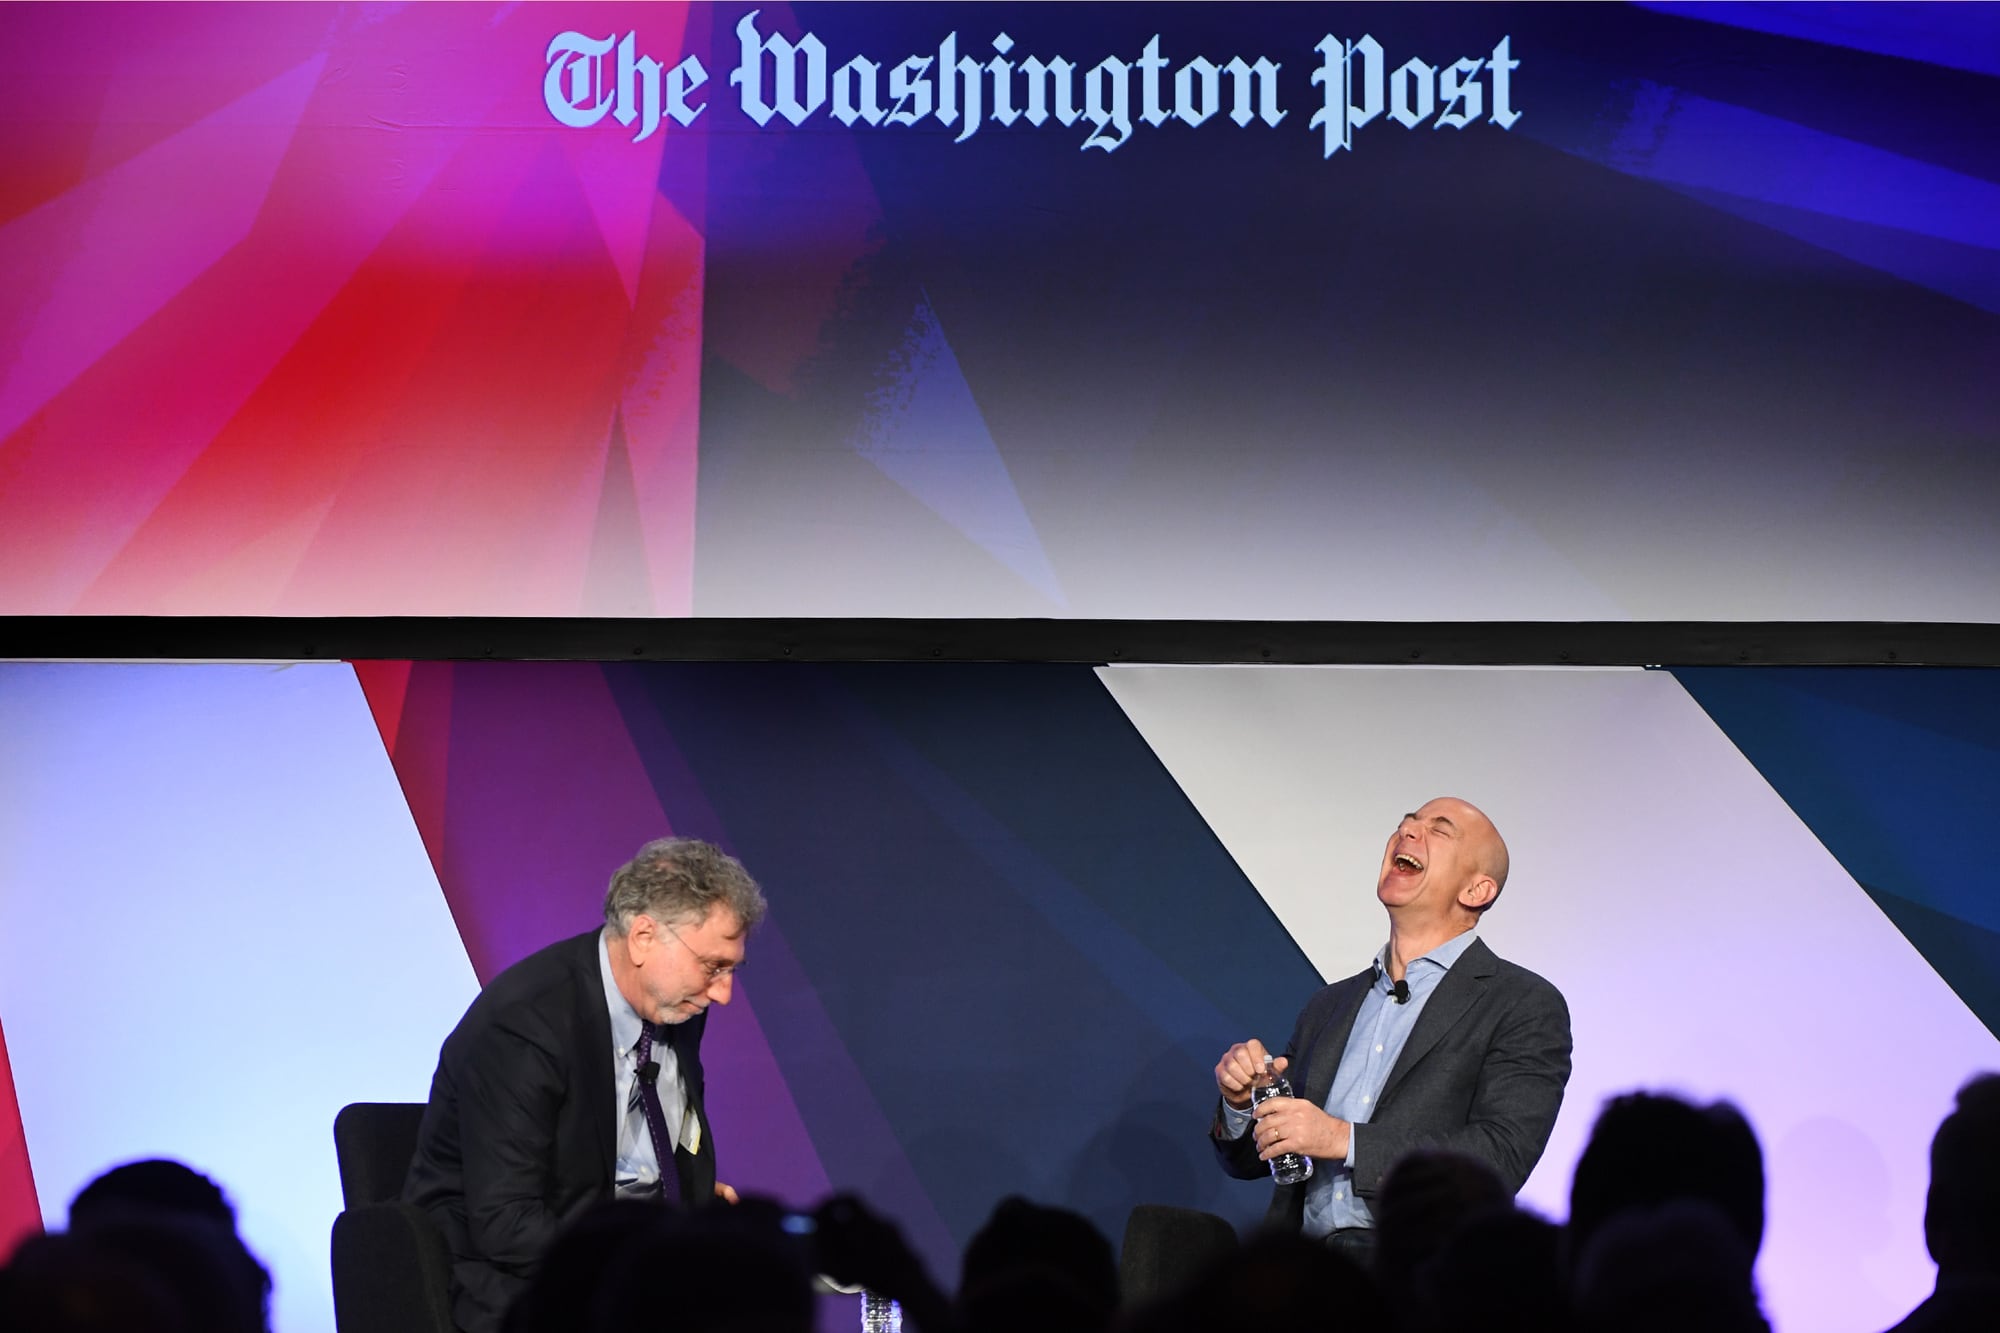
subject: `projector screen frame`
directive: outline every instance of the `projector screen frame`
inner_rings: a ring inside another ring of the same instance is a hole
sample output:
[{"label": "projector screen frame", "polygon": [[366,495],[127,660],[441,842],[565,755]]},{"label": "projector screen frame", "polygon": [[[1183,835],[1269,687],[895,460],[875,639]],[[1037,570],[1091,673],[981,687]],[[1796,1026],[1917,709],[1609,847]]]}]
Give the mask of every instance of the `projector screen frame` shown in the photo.
[{"label": "projector screen frame", "polygon": [[1921,622],[1417,622],[1019,619],[448,618],[102,617],[0,617],[0,660],[450,660],[1153,663],[1158,664],[1500,666],[1914,665],[2000,666],[2000,624]]}]

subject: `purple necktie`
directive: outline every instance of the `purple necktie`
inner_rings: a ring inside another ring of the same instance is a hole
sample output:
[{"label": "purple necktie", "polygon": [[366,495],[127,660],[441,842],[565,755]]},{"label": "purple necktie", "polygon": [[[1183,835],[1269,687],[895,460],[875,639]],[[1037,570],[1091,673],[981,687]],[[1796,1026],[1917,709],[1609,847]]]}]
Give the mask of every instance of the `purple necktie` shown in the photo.
[{"label": "purple necktie", "polygon": [[645,1025],[635,1053],[638,1064],[638,1086],[640,1101],[659,1167],[659,1178],[662,1196],[668,1203],[681,1203],[681,1192],[674,1152],[674,1138],[668,1133],[662,1106],[656,1085],[660,1067],[651,1059],[653,1041],[651,1025]]}]

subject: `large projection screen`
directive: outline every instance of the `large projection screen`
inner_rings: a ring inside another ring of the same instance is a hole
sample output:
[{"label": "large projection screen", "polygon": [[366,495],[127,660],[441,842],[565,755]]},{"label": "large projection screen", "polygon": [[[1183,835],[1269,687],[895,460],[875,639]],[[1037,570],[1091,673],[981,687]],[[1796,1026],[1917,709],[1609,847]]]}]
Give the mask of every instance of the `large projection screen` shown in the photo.
[{"label": "large projection screen", "polygon": [[2000,147],[2000,16],[1988,5],[576,5],[5,5],[0,22],[0,615],[1182,618],[1336,620],[2000,620]]}]

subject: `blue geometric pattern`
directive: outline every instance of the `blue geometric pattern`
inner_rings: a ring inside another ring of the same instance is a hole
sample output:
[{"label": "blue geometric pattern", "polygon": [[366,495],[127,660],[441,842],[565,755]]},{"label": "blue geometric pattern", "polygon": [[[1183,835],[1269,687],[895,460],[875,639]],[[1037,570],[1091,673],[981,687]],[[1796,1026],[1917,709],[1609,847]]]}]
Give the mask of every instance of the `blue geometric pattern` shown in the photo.
[{"label": "blue geometric pattern", "polygon": [[1642,3],[1641,7],[1681,17],[1987,74],[2000,75],[2000,10],[1989,4],[1943,3],[1731,3],[1724,0],[1703,0],[1697,3]]},{"label": "blue geometric pattern", "polygon": [[877,370],[877,386],[868,395],[868,407],[854,439],[855,450],[911,494],[1060,607],[1064,596],[1004,461],[990,433],[927,293],[921,293],[903,342]]},{"label": "blue geometric pattern", "polygon": [[1522,122],[1523,132],[1628,175],[1647,179],[1887,272],[2000,314],[2000,185],[1872,145],[1652,81],[1621,84],[1605,107],[1605,122]]},{"label": "blue geometric pattern", "polygon": [[2000,808],[2000,670],[1899,668],[1692,668],[1673,673],[1779,794],[1990,1029],[2000,1034],[2000,858],[1995,857],[1995,810]]}]

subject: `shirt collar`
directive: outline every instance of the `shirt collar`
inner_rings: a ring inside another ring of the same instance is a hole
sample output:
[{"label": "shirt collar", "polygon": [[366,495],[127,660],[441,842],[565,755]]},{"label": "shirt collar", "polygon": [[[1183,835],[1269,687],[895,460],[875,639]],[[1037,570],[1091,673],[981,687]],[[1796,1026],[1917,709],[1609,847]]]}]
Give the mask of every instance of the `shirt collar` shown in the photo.
[{"label": "shirt collar", "polygon": [[[1411,967],[1420,962],[1428,962],[1434,965],[1441,971],[1448,971],[1478,938],[1478,930],[1475,926],[1416,959],[1410,960]],[[1374,959],[1374,968],[1378,983],[1387,977],[1387,967],[1389,943],[1385,942]]]},{"label": "shirt collar", "polygon": [[635,1049],[643,1030],[643,1021],[616,986],[609,958],[609,929],[600,931],[600,945],[598,956],[601,977],[610,1017],[612,1040],[615,1052],[624,1053]]}]

